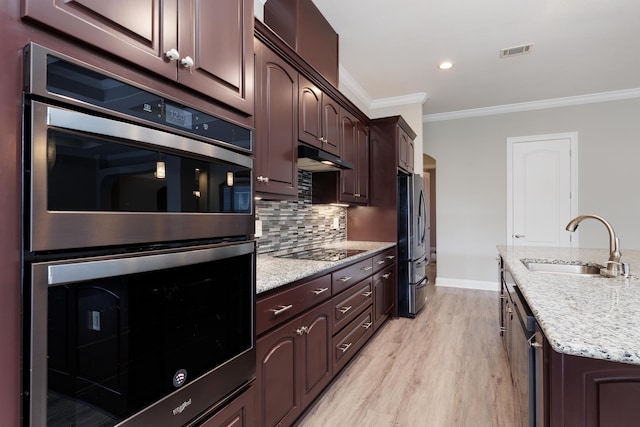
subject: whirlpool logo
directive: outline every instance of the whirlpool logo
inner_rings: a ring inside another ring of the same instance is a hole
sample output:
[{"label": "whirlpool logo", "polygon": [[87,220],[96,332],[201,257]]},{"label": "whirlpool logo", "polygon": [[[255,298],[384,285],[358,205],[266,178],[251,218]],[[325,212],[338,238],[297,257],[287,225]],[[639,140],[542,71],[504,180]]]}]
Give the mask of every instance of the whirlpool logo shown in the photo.
[{"label": "whirlpool logo", "polygon": [[187,376],[187,372],[185,369],[181,369],[175,373],[173,379],[173,386],[177,388],[181,386],[186,382]]},{"label": "whirlpool logo", "polygon": [[174,416],[182,413],[192,402],[191,397],[190,399],[184,402],[179,406],[172,410]]}]

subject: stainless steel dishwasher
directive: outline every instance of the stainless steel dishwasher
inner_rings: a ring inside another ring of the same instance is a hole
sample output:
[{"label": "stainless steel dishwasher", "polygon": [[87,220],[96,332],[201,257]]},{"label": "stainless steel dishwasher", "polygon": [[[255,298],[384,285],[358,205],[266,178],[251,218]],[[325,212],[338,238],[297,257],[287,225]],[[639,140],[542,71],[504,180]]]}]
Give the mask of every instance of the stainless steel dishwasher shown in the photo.
[{"label": "stainless steel dishwasher", "polygon": [[502,284],[501,307],[501,331],[509,362],[514,390],[514,403],[518,426],[526,427],[543,426],[542,389],[542,384],[537,381],[537,369],[541,369],[541,363],[537,363],[536,356],[542,363],[542,356],[541,345],[536,340],[536,320],[509,271],[501,267]]}]

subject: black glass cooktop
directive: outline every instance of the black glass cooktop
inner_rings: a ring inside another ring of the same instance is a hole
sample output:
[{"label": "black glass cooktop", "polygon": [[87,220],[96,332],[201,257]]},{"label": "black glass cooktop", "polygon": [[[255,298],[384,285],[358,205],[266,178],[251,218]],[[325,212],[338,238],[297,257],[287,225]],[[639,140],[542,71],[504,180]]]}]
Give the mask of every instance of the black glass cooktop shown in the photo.
[{"label": "black glass cooktop", "polygon": [[305,260],[328,261],[336,261],[341,260],[367,251],[358,249],[343,249],[321,248],[313,248],[275,256],[281,258],[285,258]]}]

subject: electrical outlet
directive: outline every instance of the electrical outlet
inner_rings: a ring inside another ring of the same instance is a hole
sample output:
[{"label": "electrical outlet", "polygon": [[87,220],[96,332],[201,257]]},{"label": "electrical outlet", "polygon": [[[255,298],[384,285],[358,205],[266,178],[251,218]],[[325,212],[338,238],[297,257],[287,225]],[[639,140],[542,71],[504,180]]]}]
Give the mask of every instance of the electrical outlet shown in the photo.
[{"label": "electrical outlet", "polygon": [[339,217],[334,217],[333,222],[333,229],[338,230],[340,228],[340,224]]},{"label": "electrical outlet", "polygon": [[261,237],[262,235],[262,220],[256,220],[255,223],[255,237]]}]

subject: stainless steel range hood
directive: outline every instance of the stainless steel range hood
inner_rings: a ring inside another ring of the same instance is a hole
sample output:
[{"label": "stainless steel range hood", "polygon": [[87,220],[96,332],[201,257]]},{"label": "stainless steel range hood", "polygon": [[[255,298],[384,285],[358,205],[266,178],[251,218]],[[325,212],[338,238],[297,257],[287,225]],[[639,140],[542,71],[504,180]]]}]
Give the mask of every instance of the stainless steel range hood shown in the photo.
[{"label": "stainless steel range hood", "polygon": [[337,171],[347,169],[353,169],[354,165],[353,164],[325,151],[312,147],[301,144],[298,147],[298,168],[304,170],[315,172]]}]

